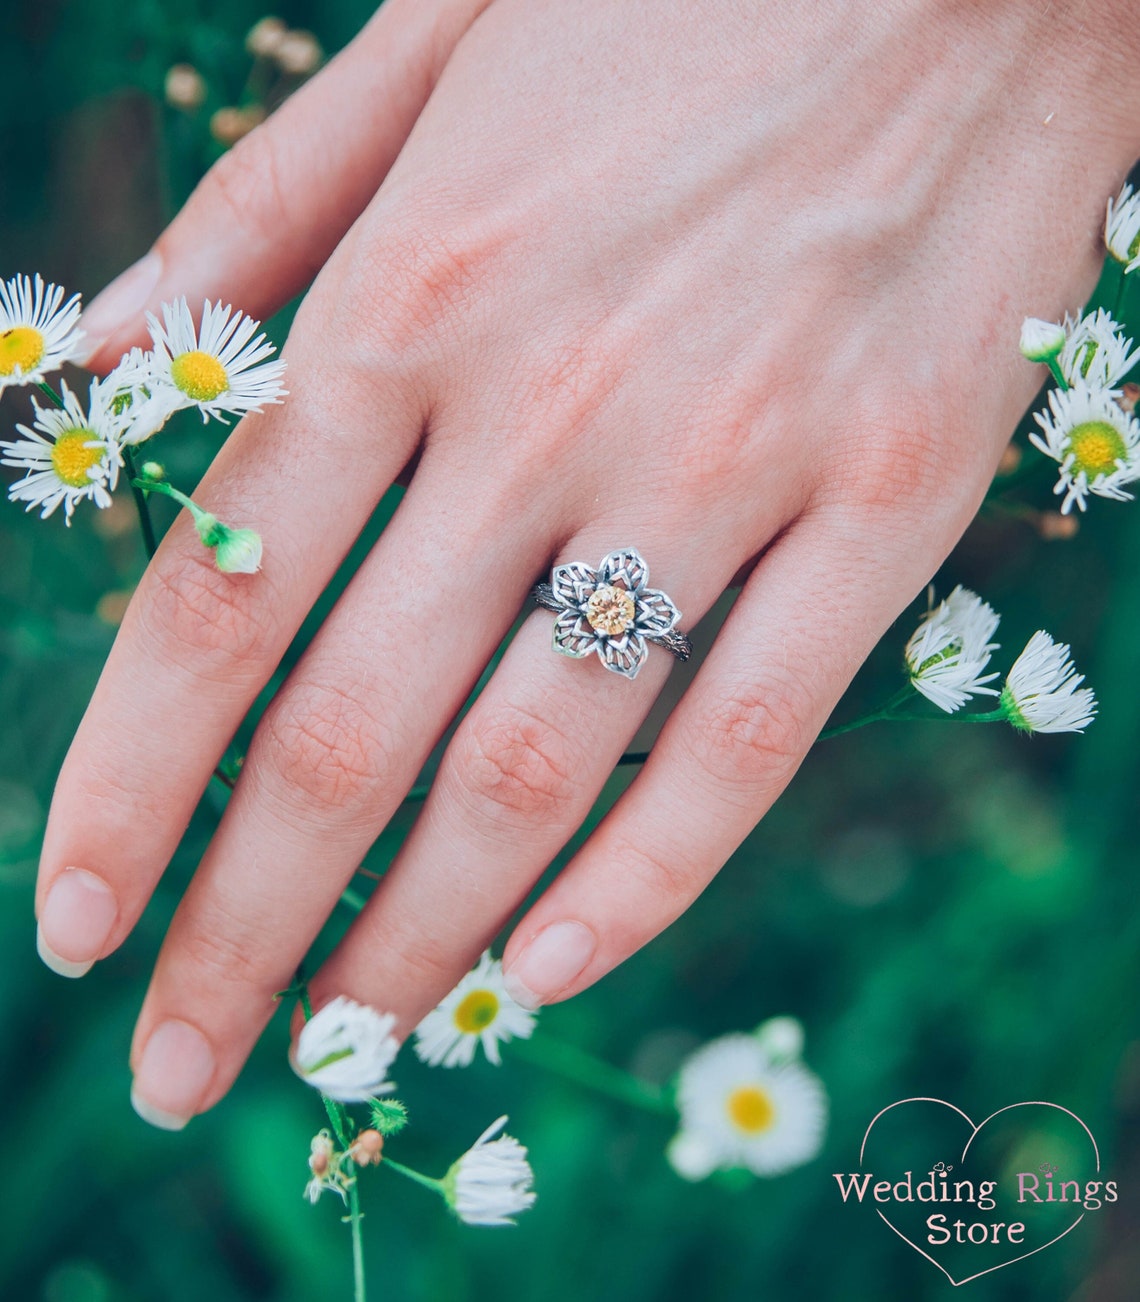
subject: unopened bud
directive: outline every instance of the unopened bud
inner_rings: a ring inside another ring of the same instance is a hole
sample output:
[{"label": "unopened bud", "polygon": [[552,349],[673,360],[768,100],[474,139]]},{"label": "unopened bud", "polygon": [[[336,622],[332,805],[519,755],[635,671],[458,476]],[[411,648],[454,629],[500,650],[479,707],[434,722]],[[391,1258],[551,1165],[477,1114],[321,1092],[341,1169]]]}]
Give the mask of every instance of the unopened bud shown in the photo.
[{"label": "unopened bud", "polygon": [[1063,325],[1036,318],[1026,318],[1022,324],[1020,340],[1020,351],[1030,362],[1047,363],[1058,356],[1064,347],[1066,340],[1066,333]]},{"label": "unopened bud", "polygon": [[382,1159],[383,1137],[376,1129],[367,1129],[359,1133],[348,1150],[352,1160],[359,1166],[378,1165]]},{"label": "unopened bud", "polygon": [[287,24],[280,18],[273,16],[266,16],[256,23],[247,34],[245,44],[247,51],[254,57],[273,58],[282,40],[288,32]]},{"label": "unopened bud", "polygon": [[1125,411],[1130,413],[1134,412],[1140,397],[1140,385],[1133,383],[1126,383],[1121,386],[1121,391],[1116,400],[1119,406]]},{"label": "unopened bud", "polygon": [[262,541],[258,533],[248,528],[231,529],[219,523],[216,530],[222,535],[216,545],[215,560],[218,569],[225,573],[237,573],[254,574],[260,570],[263,551]]},{"label": "unopened bud", "polygon": [[314,72],[321,64],[324,54],[321,44],[312,33],[302,30],[291,30],[284,35],[274,50],[273,57],[282,71],[292,75],[303,76]]},{"label": "unopened bud", "polygon": [[1065,515],[1053,512],[1042,512],[1037,515],[1035,523],[1040,536],[1047,541],[1068,540],[1076,536],[1079,529],[1079,520],[1075,514]]},{"label": "unopened bud", "polygon": [[802,1024],[795,1018],[790,1016],[779,1016],[767,1020],[758,1027],[755,1033],[763,1049],[772,1060],[782,1062],[801,1057],[804,1045],[804,1032]]},{"label": "unopened bud", "polygon": [[165,477],[165,467],[160,463],[153,460],[148,460],[141,465],[140,470],[142,475],[146,478],[160,483]]},{"label": "unopened bud", "polygon": [[1022,451],[1015,443],[1010,442],[1003,452],[997,468],[997,475],[1002,477],[1011,475],[1017,470],[1022,460]]},{"label": "unopened bud", "polygon": [[310,1156],[308,1161],[309,1169],[314,1176],[319,1178],[327,1174],[332,1164],[334,1146],[331,1137],[327,1131],[322,1131],[312,1138]]},{"label": "unopened bud", "polygon": [[197,109],[204,102],[207,92],[206,82],[196,68],[189,64],[181,63],[172,66],[167,72],[164,84],[164,92],[167,103],[176,108],[190,112]]},{"label": "unopened bud", "polygon": [[255,129],[265,119],[265,111],[259,104],[247,108],[227,107],[217,110],[210,119],[210,131],[215,140],[224,145],[232,145]]}]

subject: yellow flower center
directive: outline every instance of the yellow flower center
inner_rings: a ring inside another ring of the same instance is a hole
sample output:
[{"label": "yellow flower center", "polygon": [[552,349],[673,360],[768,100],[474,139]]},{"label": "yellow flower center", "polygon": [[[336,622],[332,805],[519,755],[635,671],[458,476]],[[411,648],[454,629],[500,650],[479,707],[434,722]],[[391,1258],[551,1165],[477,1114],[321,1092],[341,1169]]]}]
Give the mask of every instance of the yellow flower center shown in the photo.
[{"label": "yellow flower center", "polygon": [[44,337],[38,330],[28,326],[17,326],[0,333],[0,376],[12,376],[18,368],[23,374],[33,369],[43,358],[45,350]]},{"label": "yellow flower center", "polygon": [[171,375],[178,388],[193,400],[203,402],[214,400],[227,390],[229,383],[226,371],[218,359],[210,354],[199,350],[184,353],[173,359],[171,366]]},{"label": "yellow flower center", "polygon": [[759,1134],[770,1128],[776,1118],[776,1110],[767,1092],[757,1086],[743,1086],[734,1090],[727,1099],[726,1108],[730,1119],[734,1126],[751,1135]]},{"label": "yellow flower center", "polygon": [[499,1010],[499,999],[493,991],[484,989],[472,991],[459,1003],[454,1012],[455,1025],[463,1034],[478,1034],[494,1022]]},{"label": "yellow flower center", "polygon": [[587,601],[586,617],[589,624],[598,632],[615,637],[620,635],[634,625],[636,606],[632,596],[626,589],[610,585],[600,585]]},{"label": "yellow flower center", "polygon": [[104,446],[86,446],[97,436],[90,429],[72,429],[61,434],[52,447],[50,457],[53,469],[61,482],[71,487],[79,488],[88,485],[91,480],[88,472],[100,462],[104,454]]},{"label": "yellow flower center", "polygon": [[1123,438],[1117,429],[1109,422],[1095,420],[1077,424],[1070,433],[1070,448],[1075,462],[1074,469],[1085,473],[1089,480],[1093,480],[1099,475],[1112,473],[1116,466],[1116,462],[1125,458],[1127,450]]}]

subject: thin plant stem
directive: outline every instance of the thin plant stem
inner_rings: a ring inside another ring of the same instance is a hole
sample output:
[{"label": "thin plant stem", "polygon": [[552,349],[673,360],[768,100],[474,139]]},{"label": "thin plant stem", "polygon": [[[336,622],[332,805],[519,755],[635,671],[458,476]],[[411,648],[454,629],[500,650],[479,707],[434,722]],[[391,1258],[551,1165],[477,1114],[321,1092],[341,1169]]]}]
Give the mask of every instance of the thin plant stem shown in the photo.
[{"label": "thin plant stem", "polygon": [[628,1105],[659,1115],[673,1115],[676,1109],[664,1091],[570,1043],[541,1033],[533,1039],[513,1041],[510,1051],[518,1057],[584,1087]]},{"label": "thin plant stem", "polygon": [[41,380],[37,382],[37,387],[54,403],[57,408],[64,408],[64,403],[62,397],[49,382]]},{"label": "thin plant stem", "polygon": [[1048,359],[1048,366],[1058,386],[1063,392],[1068,390],[1070,387],[1069,383],[1060,366],[1058,358],[1055,356]]},{"label": "thin plant stem", "polygon": [[385,1155],[380,1166],[389,1168],[424,1187],[431,1189],[438,1194],[442,1194],[443,1186],[443,1181],[425,1175],[410,1168]]},{"label": "thin plant stem", "polygon": [[152,481],[141,481],[135,476],[137,475],[132,447],[123,447],[124,460],[130,482],[138,516],[144,544],[148,559],[152,559],[157,549],[157,541],[146,493],[141,485]]},{"label": "thin plant stem", "polygon": [[366,1291],[362,1228],[362,1218],[357,1180],[354,1173],[353,1178],[348,1188],[349,1214],[353,1254],[354,1302],[366,1302]]}]

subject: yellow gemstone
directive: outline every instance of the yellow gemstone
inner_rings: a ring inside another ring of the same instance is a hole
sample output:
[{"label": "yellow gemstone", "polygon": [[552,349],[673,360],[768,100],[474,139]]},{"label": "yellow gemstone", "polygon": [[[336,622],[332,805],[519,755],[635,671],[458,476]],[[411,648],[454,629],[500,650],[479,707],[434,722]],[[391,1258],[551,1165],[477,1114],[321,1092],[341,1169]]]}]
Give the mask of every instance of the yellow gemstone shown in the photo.
[{"label": "yellow gemstone", "polygon": [[756,1086],[742,1086],[733,1091],[728,1098],[726,1107],[730,1120],[738,1129],[753,1135],[761,1133],[770,1128],[776,1118],[776,1111],[768,1093]]},{"label": "yellow gemstone", "polygon": [[203,402],[214,400],[228,389],[229,383],[226,370],[217,358],[200,350],[185,352],[172,360],[171,375],[178,388],[193,400]]},{"label": "yellow gemstone", "polygon": [[25,374],[30,371],[42,360],[45,350],[44,336],[37,330],[28,326],[17,326],[0,333],[0,376],[12,376],[18,369]]},{"label": "yellow gemstone", "polygon": [[587,622],[598,632],[614,638],[634,626],[636,606],[632,596],[626,589],[610,585],[600,585],[588,600],[586,611]]},{"label": "yellow gemstone", "polygon": [[467,994],[455,1009],[454,1018],[456,1027],[465,1034],[478,1034],[494,1022],[499,1010],[499,999],[493,991],[485,989],[478,989]]},{"label": "yellow gemstone", "polygon": [[89,442],[97,437],[90,429],[74,429],[65,432],[55,441],[50,454],[52,466],[59,480],[68,486],[77,488],[87,486],[91,481],[88,472],[100,462],[104,454],[103,446],[86,446]]},{"label": "yellow gemstone", "polygon": [[1107,475],[1116,470],[1116,462],[1125,458],[1127,451],[1123,438],[1117,429],[1108,421],[1094,420],[1075,425],[1070,434],[1070,449],[1074,458],[1074,470],[1078,472],[1083,470],[1090,481],[1102,474]]}]

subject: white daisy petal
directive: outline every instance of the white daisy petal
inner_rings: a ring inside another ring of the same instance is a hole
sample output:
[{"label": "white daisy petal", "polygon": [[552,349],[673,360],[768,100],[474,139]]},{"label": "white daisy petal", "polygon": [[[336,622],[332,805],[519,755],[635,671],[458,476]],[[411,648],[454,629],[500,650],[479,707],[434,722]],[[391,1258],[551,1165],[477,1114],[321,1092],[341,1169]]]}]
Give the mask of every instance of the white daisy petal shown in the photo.
[{"label": "white daisy petal", "polygon": [[79,501],[90,500],[99,508],[109,507],[123,462],[119,441],[122,420],[114,410],[114,390],[105,383],[97,380],[91,382],[87,411],[65,383],[60,385],[63,408],[43,408],[33,399],[33,427],[17,425],[21,440],[0,442],[0,464],[25,469],[26,475],[7,490],[10,500],[26,502],[26,510],[40,509],[42,518],[47,518],[62,504],[68,524]]},{"label": "white daisy petal", "polygon": [[467,1224],[491,1226],[514,1224],[513,1217],[532,1206],[537,1196],[532,1190],[533,1174],[528,1161],[526,1148],[512,1137],[499,1133],[508,1121],[506,1116],[500,1118],[483,1133],[472,1148],[454,1163],[443,1180],[444,1196],[458,1217]]},{"label": "white daisy petal", "polygon": [[503,980],[501,963],[486,951],[479,962],[419,1025],[415,1032],[415,1051],[420,1059],[432,1066],[454,1067],[470,1065],[480,1043],[489,1061],[496,1065],[500,1063],[499,1044],[515,1038],[528,1038],[533,1032],[537,1015],[517,1005],[507,992]]},{"label": "white daisy petal", "polygon": [[36,383],[74,357],[84,336],[78,327],[81,309],[80,296],[74,295],[64,303],[65,289],[54,284],[47,284],[38,274],[33,278],[18,276],[6,282],[0,281],[0,393],[8,386]]},{"label": "white daisy petal", "polygon": [[1009,722],[1020,731],[1049,733],[1060,732],[1082,732],[1095,717],[1097,707],[1093,689],[1080,687],[1084,680],[1072,664],[1069,645],[1056,643],[1045,631],[1037,631],[1010,670],[1001,697],[1001,705]]},{"label": "white daisy petal", "polygon": [[774,1062],[763,1044],[753,1035],[731,1034],[707,1043],[684,1062],[678,1076],[676,1095],[681,1129],[668,1150],[669,1159],[684,1178],[697,1179],[715,1169],[745,1167],[757,1175],[775,1176],[814,1159],[822,1146],[827,1120],[827,1096],[819,1079],[797,1060]]},{"label": "white daisy petal", "polygon": [[944,601],[930,610],[907,643],[905,657],[912,685],[940,709],[952,714],[976,694],[998,695],[997,691],[985,685],[997,677],[997,673],[983,673],[997,644],[990,641],[999,623],[999,617],[988,604],[975,594],[959,585]]},{"label": "white daisy petal", "polygon": [[303,1026],[290,1059],[292,1067],[302,1079],[329,1097],[344,1102],[362,1102],[396,1088],[385,1077],[398,1052],[399,1044],[392,1033],[397,1021],[393,1013],[382,1014],[342,996],[335,999],[319,1011]]},{"label": "white daisy petal", "polygon": [[1111,391],[1079,382],[1067,391],[1052,389],[1048,395],[1049,411],[1033,414],[1041,432],[1030,433],[1030,440],[1037,448],[1060,464],[1060,474],[1054,493],[1065,496],[1060,510],[1066,515],[1075,504],[1083,512],[1089,493],[1121,502],[1133,499],[1125,487],[1140,478],[1140,421],[1119,406]]}]

